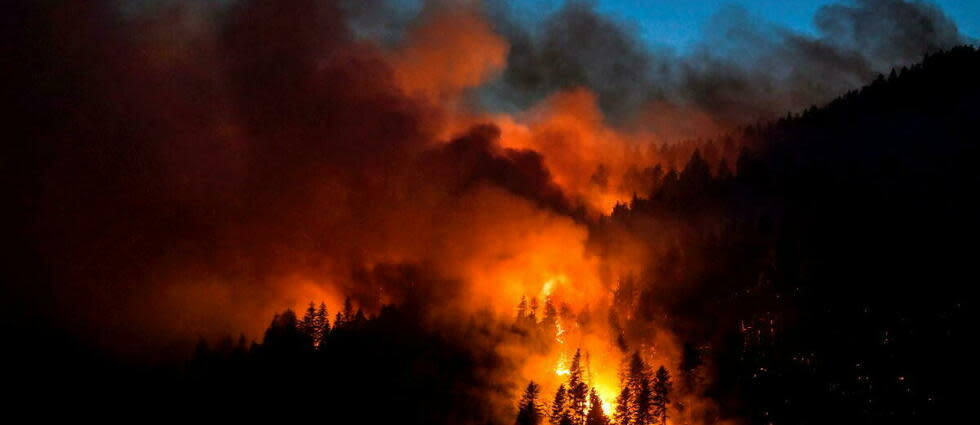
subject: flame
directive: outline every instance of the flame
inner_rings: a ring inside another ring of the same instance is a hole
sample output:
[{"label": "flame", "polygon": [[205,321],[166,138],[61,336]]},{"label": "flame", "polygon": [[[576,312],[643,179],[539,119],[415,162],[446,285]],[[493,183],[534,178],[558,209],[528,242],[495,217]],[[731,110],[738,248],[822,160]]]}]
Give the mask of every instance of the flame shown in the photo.
[{"label": "flame", "polygon": [[555,374],[558,376],[565,376],[570,374],[570,370],[567,364],[567,357],[564,352],[561,352],[558,359],[557,363],[555,367]]}]

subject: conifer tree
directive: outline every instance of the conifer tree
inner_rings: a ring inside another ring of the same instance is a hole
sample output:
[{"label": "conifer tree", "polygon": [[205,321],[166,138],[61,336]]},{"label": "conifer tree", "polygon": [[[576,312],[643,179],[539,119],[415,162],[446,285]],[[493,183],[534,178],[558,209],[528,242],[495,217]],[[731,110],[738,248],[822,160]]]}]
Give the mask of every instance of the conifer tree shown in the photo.
[{"label": "conifer tree", "polygon": [[665,425],[668,417],[667,412],[667,407],[670,402],[669,396],[672,385],[668,371],[662,365],[657,370],[653,380],[652,397],[652,420],[656,423]]},{"label": "conifer tree", "polygon": [[584,424],[589,393],[588,385],[583,380],[584,371],[583,371],[581,351],[577,349],[572,360],[569,372],[569,379],[567,393],[568,406],[573,423],[578,424]]},{"label": "conifer tree", "polygon": [[309,304],[304,316],[298,325],[299,330],[308,338],[311,343],[316,340],[317,325],[316,324],[316,310],[312,301]]},{"label": "conifer tree", "polygon": [[319,348],[325,347],[325,343],[330,331],[329,317],[325,303],[321,302],[318,310],[316,314],[316,320],[318,328],[317,341],[316,345]]},{"label": "conifer tree", "polygon": [[343,309],[336,314],[334,322],[334,329],[343,327],[352,321],[354,317],[353,307],[351,302],[350,297],[346,297],[344,303]]},{"label": "conifer tree", "polygon": [[617,425],[632,425],[631,419],[632,419],[631,407],[632,403],[632,395],[630,391],[630,387],[628,385],[624,385],[619,395],[616,400],[616,407],[614,411],[613,419]]},{"label": "conifer tree", "polygon": [[630,396],[628,405],[630,425],[649,425],[651,421],[652,391],[650,378],[647,367],[638,352],[634,352],[630,360],[624,386],[628,388]]},{"label": "conifer tree", "polygon": [[558,314],[551,297],[547,297],[545,301],[545,305],[544,309],[545,319],[551,321],[557,321]]},{"label": "conifer tree", "polygon": [[540,392],[540,387],[532,381],[530,381],[519,403],[518,413],[515,425],[541,425],[543,415],[538,401],[538,397]]},{"label": "conifer tree", "polygon": [[527,302],[526,298],[523,294],[517,308],[517,323],[522,323],[526,320],[527,312]]},{"label": "conifer tree", "polygon": [[565,415],[567,400],[566,389],[564,384],[561,384],[558,388],[556,392],[549,417],[550,421],[553,425],[559,425],[562,419]]},{"label": "conifer tree", "polygon": [[602,401],[594,387],[591,391],[589,398],[589,410],[584,422],[585,425],[609,425],[609,420],[603,409]]},{"label": "conifer tree", "polygon": [[357,324],[362,324],[367,321],[367,318],[365,314],[361,308],[358,308],[353,318],[353,322]]},{"label": "conifer tree", "polygon": [[346,297],[344,303],[343,310],[343,314],[344,322],[351,322],[354,318],[354,312],[352,304],[350,297]]},{"label": "conifer tree", "polygon": [[634,398],[633,425],[651,425],[653,422],[652,407],[652,391],[649,379],[644,377],[640,382]]}]

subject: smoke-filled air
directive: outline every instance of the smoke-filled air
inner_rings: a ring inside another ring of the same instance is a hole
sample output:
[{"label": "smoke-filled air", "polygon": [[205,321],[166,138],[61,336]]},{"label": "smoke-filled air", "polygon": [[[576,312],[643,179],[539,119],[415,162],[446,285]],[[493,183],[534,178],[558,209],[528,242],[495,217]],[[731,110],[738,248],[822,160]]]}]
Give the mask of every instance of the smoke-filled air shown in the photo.
[{"label": "smoke-filled air", "polygon": [[[2,164],[9,208],[3,305],[12,367],[47,389],[25,391],[26,399],[83,393],[84,382],[121,382],[119,400],[133,387],[169,394],[167,406],[223,406],[242,414],[258,408],[312,415],[327,423],[382,423],[564,425],[898,423],[955,418],[961,396],[953,383],[963,342],[966,302],[957,282],[967,282],[974,209],[961,202],[975,190],[980,55],[957,24],[978,17],[953,15],[934,3],[900,0],[819,2],[805,29],[781,23],[737,4],[719,6],[689,46],[678,47],[639,35],[644,22],[599,1],[567,1],[538,6],[500,0],[231,0],[57,1],[15,1],[1,14],[7,127]],[[152,408],[151,398],[124,404],[126,409]]]}]

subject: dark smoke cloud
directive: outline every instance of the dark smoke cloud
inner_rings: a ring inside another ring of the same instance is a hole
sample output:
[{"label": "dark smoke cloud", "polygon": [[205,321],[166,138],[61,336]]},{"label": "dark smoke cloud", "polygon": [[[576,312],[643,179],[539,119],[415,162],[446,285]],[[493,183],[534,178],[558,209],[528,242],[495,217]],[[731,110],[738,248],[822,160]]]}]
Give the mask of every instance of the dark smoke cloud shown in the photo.
[{"label": "dark smoke cloud", "polygon": [[[677,53],[665,48],[648,48],[622,23],[597,13],[589,2],[571,2],[536,28],[524,28],[516,24],[502,3],[494,3],[502,32],[512,43],[507,68],[497,83],[489,86],[483,96],[492,107],[521,109],[537,102],[553,92],[575,86],[586,86],[597,94],[601,108],[612,122],[622,124],[638,118],[648,120],[641,124],[670,129],[678,114],[706,113],[723,128],[770,118],[823,102],[873,79],[876,74],[920,60],[924,54],[966,42],[954,23],[936,7],[926,2],[895,0],[860,0],[821,7],[815,18],[818,35],[809,36],[764,23],[734,5],[723,9],[707,24],[703,40],[688,53]],[[705,135],[681,133],[681,137]]]},{"label": "dark smoke cloud", "polygon": [[[3,302],[19,312],[44,317],[107,341],[153,345],[152,339],[193,336],[215,329],[237,331],[301,296],[277,283],[296,275],[349,289],[355,272],[379,264],[421,264],[446,289],[459,284],[455,262],[490,243],[500,250],[488,258],[507,258],[511,246],[498,240],[501,227],[517,235],[528,229],[511,223],[529,220],[528,228],[551,226],[553,217],[573,212],[574,202],[556,186],[540,152],[501,148],[495,127],[478,126],[459,136],[444,136],[448,112],[426,100],[402,92],[382,45],[363,38],[399,42],[402,25],[384,35],[369,29],[404,21],[353,3],[309,0],[209,2],[187,1],[150,2],[120,11],[118,1],[12,2],[2,16],[3,57],[8,78],[2,83],[11,122],[2,160],[11,214],[5,256],[9,277]],[[667,119],[663,109],[704,111],[719,122],[738,122],[769,116],[830,97],[869,78],[883,66],[913,61],[929,50],[962,41],[953,24],[928,4],[879,0],[824,8],[818,16],[819,37],[807,37],[775,28],[761,28],[737,9],[720,14],[704,47],[686,56],[645,50],[629,30],[580,3],[572,3],[537,29],[522,28],[501,17],[497,30],[511,39],[510,60],[499,81],[489,86],[497,102],[524,107],[557,90],[583,85],[595,91],[606,114],[624,121],[650,107],[655,126]],[[601,185],[609,177],[597,171],[594,181]],[[425,2],[421,14],[442,2]],[[571,219],[556,225],[569,231]]]},{"label": "dark smoke cloud", "polygon": [[455,187],[450,190],[461,192],[469,189],[472,185],[489,183],[507,190],[515,195],[531,200],[558,213],[567,214],[572,211],[571,203],[553,181],[549,172],[543,163],[541,155],[535,151],[501,148],[498,144],[501,130],[491,125],[480,125],[442,147],[435,149],[420,165],[431,173],[427,181],[444,181],[446,186]]},{"label": "dark smoke cloud", "polygon": [[[492,186],[511,194],[503,202],[529,202],[565,212],[570,207],[535,153],[496,147],[497,129],[483,126],[439,149],[437,132],[445,115],[439,107],[402,93],[379,47],[355,40],[340,7],[317,0],[260,1],[242,0],[226,6],[191,1],[165,2],[122,12],[113,1],[73,2],[19,2],[5,15],[9,85],[4,87],[19,122],[4,147],[4,170],[13,189],[10,250],[9,303],[25,314],[46,318],[88,336],[119,346],[155,346],[162,340],[221,331],[235,332],[267,322],[266,314],[290,305],[292,298],[317,294],[289,292],[302,284],[282,285],[292,275],[345,287],[358,269],[382,262],[425,262],[432,245],[455,246],[426,233],[456,234],[443,216],[474,214],[482,196],[476,186]],[[424,173],[437,169],[448,171],[438,176]],[[452,262],[437,274],[450,274]]]},{"label": "dark smoke cloud", "polygon": [[553,92],[585,86],[594,91],[603,110],[611,116],[617,117],[629,114],[657,90],[656,81],[665,78],[654,54],[645,50],[640,41],[633,37],[629,28],[598,14],[586,3],[572,2],[544,22],[540,28],[524,28],[509,21],[505,12],[497,11],[502,20],[501,30],[511,43],[508,64],[498,84],[490,86],[486,94],[492,102],[521,110],[525,109]]}]

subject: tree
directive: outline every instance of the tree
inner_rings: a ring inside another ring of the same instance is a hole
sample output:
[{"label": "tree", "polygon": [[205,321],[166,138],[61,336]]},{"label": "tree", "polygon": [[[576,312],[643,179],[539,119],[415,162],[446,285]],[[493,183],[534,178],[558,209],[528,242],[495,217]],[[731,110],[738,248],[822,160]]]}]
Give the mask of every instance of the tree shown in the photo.
[{"label": "tree", "polygon": [[699,149],[695,149],[689,161],[685,167],[680,173],[679,180],[686,190],[702,190],[711,179],[710,166],[703,158]]},{"label": "tree", "polygon": [[594,387],[591,391],[589,398],[589,410],[584,422],[585,425],[609,425],[609,420],[603,409],[602,401]]},{"label": "tree", "polygon": [[544,309],[545,319],[551,321],[557,321],[557,315],[558,317],[557,311],[552,300],[550,296],[545,299],[545,305]]},{"label": "tree", "polygon": [[346,297],[344,303],[343,310],[337,313],[335,318],[334,325],[335,329],[343,326],[351,322],[354,318],[354,313],[352,303],[350,297]]},{"label": "tree", "polygon": [[630,425],[649,425],[652,421],[651,411],[652,399],[650,377],[646,366],[638,352],[634,352],[629,363],[625,386],[629,388],[630,399],[629,400]]},{"label": "tree", "polygon": [[616,400],[616,406],[613,417],[614,420],[617,425],[631,425],[632,416],[631,412],[632,396],[628,385],[625,384]]},{"label": "tree", "polygon": [[580,424],[585,421],[589,392],[588,385],[584,382],[583,377],[584,373],[582,363],[580,350],[576,350],[572,360],[569,372],[569,379],[567,396],[571,419],[576,424]]},{"label": "tree", "polygon": [[559,425],[564,415],[565,417],[566,403],[566,389],[564,384],[561,384],[557,390],[553,401],[549,418],[551,423],[554,425]]},{"label": "tree", "polygon": [[652,419],[657,423],[665,425],[668,417],[667,412],[667,407],[670,402],[669,395],[672,385],[668,371],[661,365],[656,372],[653,382],[652,399]]},{"label": "tree", "polygon": [[298,326],[299,330],[312,342],[317,340],[318,327],[316,323],[316,310],[312,301],[311,301],[308,306],[304,315]]},{"label": "tree", "polygon": [[645,378],[640,381],[639,387],[636,392],[634,399],[633,424],[636,425],[649,425],[653,423],[652,404],[652,396],[651,385],[649,379]]},{"label": "tree", "polygon": [[284,355],[293,354],[310,350],[312,347],[307,336],[299,329],[297,317],[292,310],[287,309],[283,313],[275,315],[272,322],[266,331],[263,339],[262,346],[265,351]]},{"label": "tree", "polygon": [[318,328],[317,340],[315,344],[318,348],[324,347],[328,334],[329,336],[330,327],[329,318],[325,303],[321,302],[316,314],[315,321]]},{"label": "tree", "polygon": [[540,388],[535,382],[530,381],[519,403],[518,413],[515,425],[539,425],[542,420],[542,412],[537,400],[540,392]]},{"label": "tree", "polygon": [[517,317],[517,323],[522,323],[526,320],[527,314],[527,303],[526,296],[522,295],[518,306]]},{"label": "tree", "polygon": [[543,310],[544,316],[540,328],[544,334],[553,336],[557,333],[558,327],[558,313],[550,296],[545,299]]}]

